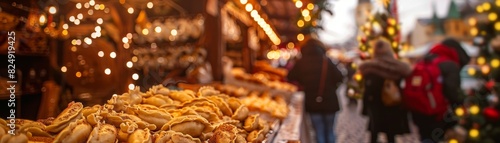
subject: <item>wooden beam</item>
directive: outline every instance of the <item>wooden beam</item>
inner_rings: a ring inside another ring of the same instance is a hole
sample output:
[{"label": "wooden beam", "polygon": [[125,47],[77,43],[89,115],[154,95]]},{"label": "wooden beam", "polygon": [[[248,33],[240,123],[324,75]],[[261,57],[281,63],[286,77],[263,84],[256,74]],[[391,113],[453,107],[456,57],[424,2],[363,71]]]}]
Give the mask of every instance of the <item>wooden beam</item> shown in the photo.
[{"label": "wooden beam", "polygon": [[222,24],[220,12],[220,7],[221,1],[217,0],[217,5],[219,12],[214,16],[206,12],[206,10],[204,11],[205,21],[205,30],[202,42],[200,43],[204,43],[208,55],[207,58],[212,67],[212,72],[214,81],[222,81],[223,79],[222,62],[222,58],[221,58],[224,54],[225,46],[222,33]]}]

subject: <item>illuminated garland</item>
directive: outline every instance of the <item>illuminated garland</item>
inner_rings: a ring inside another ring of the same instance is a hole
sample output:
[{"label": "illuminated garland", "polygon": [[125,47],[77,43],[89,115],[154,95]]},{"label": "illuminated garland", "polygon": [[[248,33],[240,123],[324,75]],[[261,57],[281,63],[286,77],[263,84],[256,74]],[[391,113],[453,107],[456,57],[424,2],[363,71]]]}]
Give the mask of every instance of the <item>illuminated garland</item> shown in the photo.
[{"label": "illuminated garland", "polygon": [[451,143],[465,142],[472,143],[495,142],[499,142],[500,131],[498,97],[497,93],[499,89],[495,82],[498,77],[500,63],[498,53],[498,49],[491,47],[497,47],[496,42],[499,41],[500,27],[500,20],[498,16],[500,13],[500,0],[497,0],[493,2],[486,2],[481,4],[476,7],[476,11],[481,15],[484,15],[488,18],[484,21],[480,21],[474,17],[467,20],[470,27],[469,35],[474,36],[474,45],[480,48],[480,55],[477,57],[476,62],[477,66],[473,66],[467,69],[467,73],[472,76],[487,82],[479,90],[468,94],[465,101],[464,106],[455,108],[454,112],[459,119],[460,126],[467,130],[466,137],[455,137],[448,140]]}]

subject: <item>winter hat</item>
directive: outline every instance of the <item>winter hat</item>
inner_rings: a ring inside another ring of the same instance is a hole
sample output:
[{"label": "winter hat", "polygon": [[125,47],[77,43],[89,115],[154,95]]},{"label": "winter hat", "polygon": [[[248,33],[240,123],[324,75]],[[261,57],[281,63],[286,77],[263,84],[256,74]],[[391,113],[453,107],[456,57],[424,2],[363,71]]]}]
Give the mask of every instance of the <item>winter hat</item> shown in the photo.
[{"label": "winter hat", "polygon": [[393,51],[392,51],[390,43],[385,39],[379,39],[381,40],[377,40],[374,44],[373,57],[376,59],[395,59]]}]

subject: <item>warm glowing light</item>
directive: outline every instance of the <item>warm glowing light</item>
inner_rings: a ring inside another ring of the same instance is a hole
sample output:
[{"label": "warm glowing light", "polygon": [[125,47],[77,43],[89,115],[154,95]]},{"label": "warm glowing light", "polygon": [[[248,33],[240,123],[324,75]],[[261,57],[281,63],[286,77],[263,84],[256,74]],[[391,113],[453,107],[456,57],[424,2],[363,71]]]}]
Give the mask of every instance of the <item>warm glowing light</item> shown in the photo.
[{"label": "warm glowing light", "polygon": [[301,12],[302,14],[302,16],[306,17],[304,16],[309,16],[310,12],[309,10],[305,9]]},{"label": "warm glowing light", "polygon": [[455,114],[458,116],[463,116],[465,112],[464,112],[463,108],[456,108],[455,110]]},{"label": "warm glowing light", "polygon": [[75,17],[74,16],[70,16],[69,19],[70,22],[74,22],[75,21]]},{"label": "warm glowing light", "polygon": [[89,3],[92,7],[93,6],[95,5],[95,1],[94,0],[90,0]]},{"label": "warm glowing light", "polygon": [[81,3],[77,3],[76,6],[77,9],[81,9],[82,8],[82,4]]},{"label": "warm glowing light", "polygon": [[134,8],[130,7],[127,9],[127,11],[129,14],[133,14],[134,12]]},{"label": "warm glowing light", "polygon": [[91,45],[92,44],[92,40],[90,38],[86,37],[85,36],[84,41],[87,45]]},{"label": "warm glowing light", "polygon": [[129,39],[132,39],[133,37],[132,33],[127,33],[126,37]]},{"label": "warm glowing light", "polygon": [[99,18],[96,20],[97,24],[103,24],[103,19],[101,18]]},{"label": "warm glowing light", "polygon": [[255,17],[259,16],[258,12],[256,10],[252,10],[251,12],[251,16],[255,18]]},{"label": "warm glowing light", "polygon": [[50,6],[49,8],[49,12],[50,14],[54,14],[57,13],[57,10],[55,6]]},{"label": "warm glowing light", "polygon": [[468,23],[470,26],[473,26],[477,24],[477,20],[474,18],[469,18]]},{"label": "warm glowing light", "polygon": [[71,49],[72,52],[76,52],[77,51],[77,47],[76,46],[72,46]]},{"label": "warm glowing light", "polygon": [[135,72],[132,76],[133,81],[134,80],[138,80],[139,79],[139,75],[136,73]]},{"label": "warm glowing light", "polygon": [[98,54],[99,57],[104,57],[104,52],[103,51],[99,51]]},{"label": "warm glowing light", "polygon": [[300,0],[296,2],[295,5],[297,8],[301,8],[303,5],[303,4]]},{"label": "warm glowing light", "polygon": [[310,21],[311,20],[311,16],[308,15],[304,17],[305,22],[306,21]]},{"label": "warm glowing light", "polygon": [[476,129],[471,129],[469,132],[469,136],[473,138],[475,138],[479,136],[479,131]]},{"label": "warm glowing light", "polygon": [[135,89],[135,85],[133,84],[129,84],[128,86],[129,90],[134,90]]},{"label": "warm glowing light", "polygon": [[481,72],[486,75],[487,74],[491,71],[490,67],[487,65],[483,65],[481,68]]},{"label": "warm glowing light", "polygon": [[147,29],[143,29],[142,32],[143,35],[148,35],[149,34],[149,30]]},{"label": "warm glowing light", "polygon": [[356,81],[361,81],[362,79],[362,75],[360,73],[356,73],[354,77]]},{"label": "warm glowing light", "polygon": [[45,15],[42,15],[39,17],[39,21],[41,25],[42,25],[46,24],[47,20],[46,16]]},{"label": "warm glowing light", "polygon": [[304,25],[304,21],[302,20],[298,20],[297,25],[299,27],[303,27]]},{"label": "warm glowing light", "polygon": [[133,66],[133,62],[129,61],[126,63],[126,65],[128,68],[132,68]]},{"label": "warm glowing light", "polygon": [[308,4],[307,5],[307,9],[312,10],[314,9],[314,4],[310,3]]},{"label": "warm glowing light", "polygon": [[388,27],[387,31],[389,35],[394,35],[395,33],[395,29],[392,27]]},{"label": "warm glowing light", "polygon": [[124,43],[123,46],[125,49],[129,49],[130,47],[131,46],[127,43]]},{"label": "warm glowing light", "polygon": [[500,22],[495,22],[494,26],[495,30],[500,31]]},{"label": "warm glowing light", "polygon": [[147,8],[149,8],[150,9],[154,7],[152,6],[154,6],[152,2],[148,2],[147,4]]},{"label": "warm glowing light", "polygon": [[75,19],[74,22],[75,25],[79,25],[80,24],[80,20],[79,19]]},{"label": "warm glowing light", "polygon": [[249,1],[247,0],[240,0],[241,5],[242,4],[245,4]]},{"label": "warm glowing light", "polygon": [[302,34],[298,34],[297,37],[298,42],[299,41],[303,41],[304,39],[304,35]]},{"label": "warm glowing light", "polygon": [[111,52],[110,55],[110,57],[114,59],[115,57],[116,59],[116,55],[117,56],[115,52]]},{"label": "warm glowing light", "polygon": [[104,71],[104,72],[106,75],[110,75],[111,74],[111,70],[108,68],[107,67]]},{"label": "warm glowing light", "polygon": [[61,70],[63,73],[67,72],[67,67],[66,66],[62,66],[61,69]]},{"label": "warm glowing light", "polygon": [[79,39],[76,40],[76,45],[81,45],[82,43],[83,42]]},{"label": "warm glowing light", "polygon": [[477,59],[477,63],[480,65],[482,65],[486,63],[486,59],[483,57],[478,57]]},{"label": "warm glowing light", "polygon": [[85,9],[86,8],[89,8],[90,6],[90,4],[88,2],[84,4]]},{"label": "warm glowing light", "polygon": [[128,43],[129,41],[130,40],[126,37],[123,37],[122,40],[123,43]]},{"label": "warm glowing light", "polygon": [[400,45],[398,43],[394,41],[393,43],[392,41],[392,47],[395,48],[396,48]]},{"label": "warm glowing light", "polygon": [[450,143],[459,143],[458,140],[454,139],[451,139],[447,142]]},{"label": "warm glowing light", "polygon": [[493,68],[498,68],[500,65],[500,60],[496,59],[493,59],[493,61],[492,59],[490,63]]},{"label": "warm glowing light", "polygon": [[484,10],[486,11],[490,10],[491,6],[490,3],[487,2],[482,5]]},{"label": "warm glowing light", "polygon": [[95,29],[96,32],[100,32],[101,31],[101,27],[100,26],[96,26]]},{"label": "warm glowing light", "polygon": [[172,29],[174,30],[171,30],[170,34],[173,36],[176,36],[178,34],[176,29]]},{"label": "warm glowing light", "polygon": [[154,27],[156,28],[154,29],[156,33],[160,33],[162,31],[161,27],[157,26],[158,27]]},{"label": "warm glowing light", "polygon": [[295,47],[295,44],[292,42],[290,42],[286,45],[288,46],[286,47],[291,49]]},{"label": "warm glowing light", "polygon": [[105,9],[105,5],[104,4],[100,4],[99,6],[99,10],[104,10]]},{"label": "warm glowing light", "polygon": [[476,72],[475,68],[471,67],[470,66],[467,70],[467,73],[472,76],[473,75],[477,74],[476,73]]},{"label": "warm glowing light", "polygon": [[498,17],[499,16],[495,13],[493,12],[489,14],[488,15],[488,19],[491,21],[495,21]]},{"label": "warm glowing light", "polygon": [[69,30],[64,29],[62,32],[63,35],[65,36],[69,34],[68,31]]},{"label": "warm glowing light", "polygon": [[247,5],[246,3],[245,9],[248,13],[249,12],[253,10],[253,5],[249,3]]},{"label": "warm glowing light", "polygon": [[84,14],[81,13],[77,14],[77,19],[81,19],[79,20],[83,19],[83,15]]},{"label": "warm glowing light", "polygon": [[69,28],[68,24],[63,24],[62,27],[64,29],[68,29]]},{"label": "warm glowing light", "polygon": [[474,115],[479,113],[480,109],[477,105],[474,105],[469,108],[469,112]]},{"label": "warm glowing light", "polygon": [[76,72],[75,76],[76,74],[76,77],[80,78],[82,76],[81,72]]},{"label": "warm glowing light", "polygon": [[474,27],[470,29],[470,33],[472,36],[476,36],[478,33],[478,29]]},{"label": "warm glowing light", "polygon": [[478,13],[482,13],[484,11],[483,7],[479,6],[477,6],[476,9]]},{"label": "warm glowing light", "polygon": [[133,56],[131,60],[133,62],[137,62],[138,60],[139,59],[135,56]]},{"label": "warm glowing light", "polygon": [[498,7],[500,7],[500,0],[496,0],[495,5]]}]

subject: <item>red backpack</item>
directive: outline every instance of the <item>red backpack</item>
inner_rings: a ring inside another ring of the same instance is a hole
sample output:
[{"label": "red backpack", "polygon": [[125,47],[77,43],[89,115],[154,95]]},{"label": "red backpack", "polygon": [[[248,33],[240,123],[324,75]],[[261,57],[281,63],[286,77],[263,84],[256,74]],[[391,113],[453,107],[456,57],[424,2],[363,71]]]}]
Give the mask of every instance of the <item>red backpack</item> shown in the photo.
[{"label": "red backpack", "polygon": [[437,57],[431,60],[422,60],[417,63],[413,71],[410,75],[405,78],[405,86],[403,90],[403,97],[402,99],[406,107],[411,111],[426,115],[439,115],[438,118],[440,118],[448,109],[448,102],[443,94],[442,87],[442,80],[441,71],[438,64],[444,61],[450,61],[444,57]]}]

